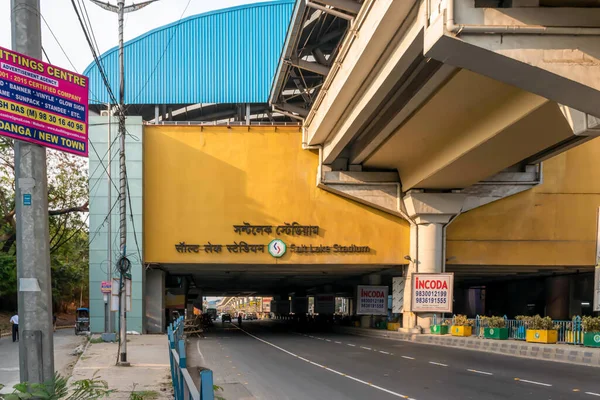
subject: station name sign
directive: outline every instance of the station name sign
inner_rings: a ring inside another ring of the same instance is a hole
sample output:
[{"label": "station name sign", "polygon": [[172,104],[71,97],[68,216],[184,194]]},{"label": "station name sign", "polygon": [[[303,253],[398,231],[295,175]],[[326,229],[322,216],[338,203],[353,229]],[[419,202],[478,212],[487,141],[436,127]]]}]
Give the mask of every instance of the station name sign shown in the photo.
[{"label": "station name sign", "polygon": [[[175,244],[175,250],[179,253],[198,253],[202,252],[210,254],[221,254],[226,252],[234,254],[255,254],[268,252],[272,256],[276,258],[282,257],[288,251],[297,254],[347,254],[370,253],[372,249],[368,246],[363,246],[352,244],[347,245],[337,244],[329,245],[297,244],[286,244],[282,239],[275,239],[267,244],[262,244],[248,243],[245,241],[235,241],[230,244],[214,244],[209,241],[205,244],[189,244],[184,241]],[[319,234],[319,226],[311,225],[302,225],[296,222],[288,223],[286,222],[282,225],[277,226],[265,225],[253,225],[244,221],[241,225],[233,225],[234,233],[258,236],[266,234],[286,235],[296,237],[304,236],[309,237]]]},{"label": "station name sign", "polygon": [[[202,251],[206,253],[220,253],[225,250],[230,253],[264,253],[268,246],[264,244],[250,244],[244,241],[236,242],[224,245],[208,243],[204,245],[194,244],[188,244],[181,242],[175,245],[176,251],[180,253],[198,253]],[[290,252],[295,253],[309,253],[313,254],[330,253],[369,253],[371,250],[369,246],[357,246],[353,244],[344,246],[345,245],[334,244],[333,246],[313,245],[302,245],[290,244],[288,247]]]},{"label": "station name sign", "polygon": [[240,234],[244,233],[253,235],[272,234],[273,230],[275,231],[276,235],[282,235],[282,234],[294,236],[310,236],[319,234],[319,227],[310,225],[302,225],[296,222],[288,223],[286,222],[282,225],[276,226],[276,227],[268,225],[252,225],[244,221],[242,225],[233,225],[234,232]]}]

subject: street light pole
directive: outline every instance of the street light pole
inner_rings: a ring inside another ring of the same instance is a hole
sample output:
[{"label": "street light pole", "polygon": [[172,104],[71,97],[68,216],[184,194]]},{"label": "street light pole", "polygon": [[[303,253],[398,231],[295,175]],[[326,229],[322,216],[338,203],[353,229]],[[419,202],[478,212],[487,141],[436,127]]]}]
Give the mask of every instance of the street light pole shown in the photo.
[{"label": "street light pole", "polygon": [[[20,378],[21,382],[40,383],[52,378],[54,374],[50,253],[49,248],[48,198],[46,156],[46,149],[41,146],[15,140],[15,174],[16,232],[19,328],[20,333],[19,354]],[[40,0],[11,0],[12,50],[42,60],[40,5]],[[32,199],[26,203],[23,198],[26,194]]]},{"label": "street light pole", "polygon": [[119,289],[120,299],[120,333],[119,337],[120,343],[120,351],[119,364],[124,366],[129,365],[127,360],[126,315],[126,285],[127,276],[130,271],[130,264],[126,257],[126,236],[127,232],[126,215],[127,194],[126,189],[127,185],[126,178],[125,139],[126,129],[125,130],[124,73],[124,13],[132,12],[140,9],[158,0],[151,0],[125,7],[125,0],[118,0],[117,6],[95,0],[89,0],[104,9],[118,14],[119,44],[119,106],[118,110],[119,116],[119,144],[120,186],[119,194],[120,224],[120,258],[118,263],[120,274],[120,285]]}]

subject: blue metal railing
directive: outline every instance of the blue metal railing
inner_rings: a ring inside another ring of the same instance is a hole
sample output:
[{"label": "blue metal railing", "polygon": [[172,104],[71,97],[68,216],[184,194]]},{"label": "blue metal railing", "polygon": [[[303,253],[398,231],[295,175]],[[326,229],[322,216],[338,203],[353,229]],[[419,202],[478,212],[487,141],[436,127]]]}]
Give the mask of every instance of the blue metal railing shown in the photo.
[{"label": "blue metal railing", "polygon": [[200,390],[196,387],[187,369],[187,361],[185,341],[183,337],[184,331],[184,317],[179,317],[175,322],[168,327],[169,353],[172,380],[175,400],[214,400],[213,376],[211,370],[205,369],[200,371]]},{"label": "blue metal railing", "polygon": [[[583,344],[583,340],[584,334],[581,317],[577,316],[570,321],[560,320],[552,320],[553,324],[558,332],[558,343],[579,345]],[[508,338],[515,340],[526,340],[526,332],[527,328],[524,320],[510,319],[504,316],[505,322],[508,329]],[[484,337],[484,330],[487,326],[486,319],[478,315],[474,318],[469,318],[472,323],[473,328],[472,332],[472,336],[479,337]],[[442,324],[453,325],[455,320],[455,315],[451,318],[440,318],[434,314],[433,321],[434,325]]]}]

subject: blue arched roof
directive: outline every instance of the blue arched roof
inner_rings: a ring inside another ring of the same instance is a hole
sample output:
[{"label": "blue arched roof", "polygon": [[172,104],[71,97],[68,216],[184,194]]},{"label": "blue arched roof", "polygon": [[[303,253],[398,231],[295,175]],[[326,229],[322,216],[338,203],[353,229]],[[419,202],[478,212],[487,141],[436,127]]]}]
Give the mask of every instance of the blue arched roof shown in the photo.
[{"label": "blue arched roof", "polygon": [[[246,5],[214,11],[189,17],[177,22],[155,29],[125,43],[124,48],[125,72],[125,103],[130,104],[183,104],[206,103],[266,103],[285,38],[294,5],[294,0],[280,0]],[[108,103],[110,99],[96,65],[92,62],[83,73],[90,78],[90,103]],[[118,48],[115,47],[100,56],[114,94],[118,99]]]}]

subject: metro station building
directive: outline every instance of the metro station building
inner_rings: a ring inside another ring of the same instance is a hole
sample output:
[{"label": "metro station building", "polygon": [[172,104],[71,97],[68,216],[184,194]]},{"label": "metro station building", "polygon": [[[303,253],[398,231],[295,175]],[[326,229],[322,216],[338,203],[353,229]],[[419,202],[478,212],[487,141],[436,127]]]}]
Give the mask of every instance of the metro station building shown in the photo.
[{"label": "metro station building", "polygon": [[[149,32],[125,44],[128,205],[127,256],[132,263],[131,309],[128,315],[128,329],[146,333],[163,332],[171,310],[188,308],[204,296],[271,296],[281,300],[292,298],[292,311],[304,312],[308,297],[326,293],[353,300],[359,284],[388,285],[391,294],[393,278],[405,278],[402,288],[394,292],[404,328],[428,327],[430,315],[415,315],[410,309],[410,278],[413,273],[454,272],[454,313],[508,315],[543,313],[559,320],[592,313],[598,249],[600,193],[600,141],[593,140],[600,132],[600,10],[593,1],[513,0],[510,8],[485,0],[313,0],[282,0],[252,4],[193,16]],[[105,307],[100,287],[119,257],[118,156],[116,117],[107,110],[109,99],[95,64],[84,71],[90,78],[93,116],[90,120],[90,298],[92,331],[104,331]],[[118,53],[114,48],[101,56],[114,91],[118,90]]]}]

